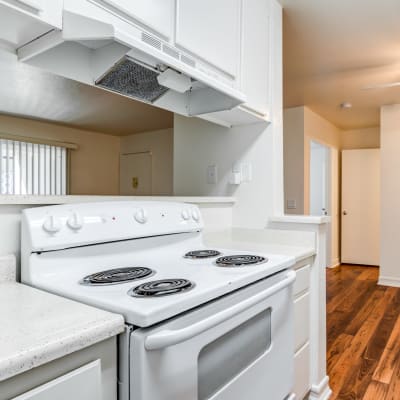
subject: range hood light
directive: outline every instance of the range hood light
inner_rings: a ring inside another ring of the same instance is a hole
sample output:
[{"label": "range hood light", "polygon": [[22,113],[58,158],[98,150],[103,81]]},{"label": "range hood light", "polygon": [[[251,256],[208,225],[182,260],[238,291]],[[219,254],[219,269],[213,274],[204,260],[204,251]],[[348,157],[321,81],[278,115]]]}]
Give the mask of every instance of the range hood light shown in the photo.
[{"label": "range hood light", "polygon": [[168,68],[157,76],[157,80],[160,85],[168,88],[180,93],[184,93],[188,91],[192,87],[192,83],[191,79],[187,76],[176,71],[170,68]]}]

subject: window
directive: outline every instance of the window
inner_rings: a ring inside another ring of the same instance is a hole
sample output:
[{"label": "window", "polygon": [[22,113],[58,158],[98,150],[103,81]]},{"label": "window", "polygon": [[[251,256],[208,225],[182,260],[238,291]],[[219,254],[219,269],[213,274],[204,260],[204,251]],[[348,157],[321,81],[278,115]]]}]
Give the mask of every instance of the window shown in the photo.
[{"label": "window", "polygon": [[63,195],[67,194],[67,148],[54,145],[31,143],[30,142],[0,139],[0,194],[5,195]]}]

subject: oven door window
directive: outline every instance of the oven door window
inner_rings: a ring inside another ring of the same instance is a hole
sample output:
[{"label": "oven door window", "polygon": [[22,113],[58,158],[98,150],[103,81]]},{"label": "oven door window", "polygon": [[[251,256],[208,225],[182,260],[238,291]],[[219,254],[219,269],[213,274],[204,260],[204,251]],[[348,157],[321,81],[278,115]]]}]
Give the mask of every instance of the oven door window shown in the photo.
[{"label": "oven door window", "polygon": [[198,361],[198,400],[207,400],[248,367],[261,356],[267,352],[271,345],[271,309],[267,309],[220,337],[203,348],[199,354]]}]

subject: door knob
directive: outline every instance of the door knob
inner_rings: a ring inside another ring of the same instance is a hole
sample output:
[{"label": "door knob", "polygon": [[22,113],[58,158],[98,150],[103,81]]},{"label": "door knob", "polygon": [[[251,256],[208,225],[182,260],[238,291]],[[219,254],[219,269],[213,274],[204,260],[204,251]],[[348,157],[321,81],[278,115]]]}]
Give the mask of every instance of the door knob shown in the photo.
[{"label": "door knob", "polygon": [[347,215],[347,211],[345,209],[343,212],[344,217],[345,216]]}]

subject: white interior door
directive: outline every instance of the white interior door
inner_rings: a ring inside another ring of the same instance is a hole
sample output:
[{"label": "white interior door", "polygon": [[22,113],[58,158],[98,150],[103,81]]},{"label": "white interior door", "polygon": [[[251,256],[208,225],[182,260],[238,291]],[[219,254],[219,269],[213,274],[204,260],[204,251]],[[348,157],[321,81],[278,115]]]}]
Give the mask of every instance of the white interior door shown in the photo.
[{"label": "white interior door", "polygon": [[363,149],[361,150],[346,150],[342,152],[342,241],[341,239],[342,259],[342,263],[348,263],[368,265],[379,265],[380,251],[380,149]]},{"label": "white interior door", "polygon": [[152,195],[152,155],[149,151],[144,153],[139,153],[121,154],[120,159],[120,195]]}]

